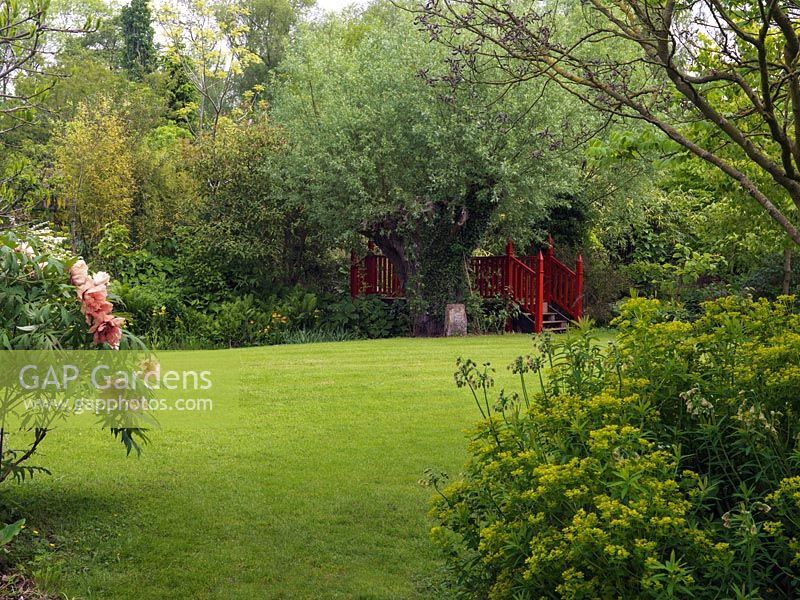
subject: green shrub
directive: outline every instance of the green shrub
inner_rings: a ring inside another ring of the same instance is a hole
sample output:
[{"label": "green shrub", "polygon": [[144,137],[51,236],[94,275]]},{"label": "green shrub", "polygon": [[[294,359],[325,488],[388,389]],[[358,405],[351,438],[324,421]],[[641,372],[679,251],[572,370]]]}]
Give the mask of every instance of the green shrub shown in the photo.
[{"label": "green shrub", "polygon": [[[520,377],[520,392],[491,398],[492,368],[460,360],[456,374],[457,384],[469,389],[484,418],[471,433],[470,460],[460,481],[445,486],[443,475],[428,473],[438,492],[431,513],[437,523],[431,535],[448,560],[449,584],[458,597],[502,599],[565,598],[794,598],[800,591],[800,446],[800,318],[790,297],[774,302],[733,297],[703,303],[701,317],[694,322],[679,320],[657,300],[631,299],[620,308],[618,342],[607,347],[598,345],[587,325],[561,339],[536,337],[537,354],[517,359],[511,367]],[[541,390],[534,394],[530,376],[534,375]]]},{"label": "green shrub", "polygon": [[208,338],[216,344],[226,347],[235,347],[259,345],[264,345],[278,342],[288,322],[288,318],[273,309],[271,304],[258,302],[251,294],[243,297],[213,305],[209,308],[211,320],[208,324],[210,328],[205,331]]},{"label": "green shrub", "polygon": [[322,325],[334,329],[339,329],[350,332],[354,337],[369,339],[408,335],[410,331],[410,321],[407,302],[403,300],[385,301],[373,296],[354,298],[349,298],[328,302],[323,308],[323,314],[321,320]]},{"label": "green shrub", "polygon": [[187,310],[181,288],[170,284],[167,280],[152,280],[145,283],[136,284],[126,283],[115,285],[113,289],[120,299],[125,311],[128,323],[132,331],[144,338],[151,336],[155,333],[165,333],[181,326],[181,322],[187,318]]},{"label": "green shrub", "polygon": [[294,331],[303,330],[303,331],[312,330],[319,326],[322,313],[320,309],[320,300],[316,294],[298,288],[290,291],[282,300],[277,303],[277,312],[281,315],[286,317],[289,328]]},{"label": "green shrub", "polygon": [[[12,232],[0,233],[0,348],[6,350],[61,348],[88,348],[91,344],[91,339],[77,300],[74,286],[70,284],[69,267],[76,259],[63,252],[53,253],[36,240],[28,237],[23,240]],[[22,244],[30,244],[34,254],[30,256],[16,250]]]},{"label": "green shrub", "polygon": [[467,298],[466,304],[469,332],[477,334],[499,334],[504,332],[509,319],[512,319],[520,314],[519,307],[509,301],[509,299],[502,296],[497,296],[485,299],[476,293],[471,293]]},{"label": "green shrub", "polygon": [[[163,257],[143,249],[131,249],[128,229],[118,223],[110,223],[105,227],[103,235],[95,250],[98,261],[116,275],[114,291],[121,301],[130,329],[151,348],[215,348],[360,338],[380,338],[408,334],[410,328],[407,302],[403,300],[388,301],[373,297],[352,299],[332,294],[319,295],[300,287],[282,287],[261,277],[251,281],[252,271],[223,275],[218,256],[185,227],[176,229],[176,258]],[[260,293],[242,293],[255,289]]]},{"label": "green shrub", "polygon": [[[770,298],[774,298],[783,293],[783,281],[784,277],[783,262],[783,254],[771,254],[766,256],[742,278],[740,284],[741,288],[751,291],[753,295],[759,297],[764,296]],[[800,261],[793,259],[792,264],[790,283],[794,294],[800,279]]]},{"label": "green shrub", "polygon": [[628,277],[627,267],[612,262],[602,248],[590,247],[585,254],[584,310],[592,319],[601,324],[608,324],[614,316],[613,307],[622,298],[628,294],[634,283],[632,279]]}]

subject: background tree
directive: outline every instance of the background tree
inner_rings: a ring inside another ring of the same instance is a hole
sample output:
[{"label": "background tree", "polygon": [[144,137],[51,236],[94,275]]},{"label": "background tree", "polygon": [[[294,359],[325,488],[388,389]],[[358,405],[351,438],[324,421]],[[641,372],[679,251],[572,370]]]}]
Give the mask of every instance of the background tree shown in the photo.
[{"label": "background tree", "polygon": [[120,20],[120,13],[117,8],[103,2],[60,2],[54,5],[57,7],[56,19],[63,19],[70,15],[77,13],[83,18],[94,17],[97,21],[97,25],[93,30],[77,35],[66,36],[60,35],[48,41],[48,46],[57,49],[54,53],[60,63],[60,57],[65,55],[74,56],[81,54],[89,56],[106,67],[114,71],[122,69],[122,59],[124,42]]},{"label": "background tree", "polygon": [[201,137],[194,146],[190,161],[197,181],[202,182],[203,199],[193,233],[202,244],[205,264],[215,264],[225,283],[225,287],[263,295],[275,290],[300,284],[317,285],[325,272],[321,257],[329,242],[324,231],[310,224],[308,209],[287,192],[288,183],[285,174],[287,144],[284,131],[271,123],[262,115],[247,123],[237,124],[224,118],[215,137],[208,134]]},{"label": "background tree", "polygon": [[135,189],[133,197],[130,237],[135,247],[144,248],[157,255],[172,256],[176,251],[176,240],[178,229],[196,223],[201,199],[200,186],[193,176],[191,162],[187,157],[191,150],[190,134],[186,129],[174,124],[166,124],[141,134],[140,142],[133,145]]},{"label": "background tree", "polygon": [[120,19],[124,44],[122,51],[122,63],[132,80],[141,80],[144,75],[153,71],[156,65],[157,53],[154,41],[154,30],[152,26],[152,16],[147,0],[131,0],[130,4],[122,9]]},{"label": "background tree", "polygon": [[[477,247],[495,215],[504,214],[507,222],[529,223],[549,205],[580,189],[579,155],[564,143],[578,121],[569,118],[572,106],[549,96],[532,110],[533,98],[545,90],[515,91],[498,100],[488,87],[467,85],[453,73],[439,73],[447,49],[426,42],[416,29],[409,14],[376,4],[359,17],[331,19],[303,30],[295,51],[285,59],[275,100],[275,117],[287,129],[295,162],[290,175],[321,226],[333,231],[344,245],[356,233],[373,240],[390,260],[407,291],[415,314],[417,334],[437,334],[441,329],[446,303],[462,301],[467,291],[465,260]],[[580,129],[593,122],[586,118]]]},{"label": "background tree", "polygon": [[168,119],[178,125],[191,130],[196,129],[200,97],[196,87],[192,83],[180,57],[175,53],[169,53],[163,57],[163,74],[165,78],[164,86],[168,110]]},{"label": "background tree", "polygon": [[[481,0],[432,0],[423,7],[420,20],[434,38],[444,41],[477,73],[486,62],[503,67],[505,84],[541,76],[551,79],[595,108],[616,115],[643,120],[659,128],[670,138],[738,183],[796,244],[800,244],[797,213],[800,206],[800,84],[798,66],[800,39],[795,24],[794,5],[790,2],[760,0],[751,4],[712,0],[680,4],[670,0],[624,0],[620,2],[594,0],[581,4],[512,4]],[[764,185],[762,175],[771,181]]]},{"label": "background tree", "polygon": [[98,242],[107,223],[115,221],[128,225],[135,188],[132,142],[123,123],[110,100],[106,98],[91,107],[81,103],[74,119],[66,125],[63,134],[55,142],[56,171],[59,177],[59,192],[68,207],[70,228],[75,249]]},{"label": "background tree", "polygon": [[200,97],[198,105],[197,128],[215,131],[221,116],[238,105],[245,104],[250,99],[236,93],[236,81],[248,66],[260,62],[260,58],[246,47],[246,36],[249,28],[243,19],[247,13],[247,9],[235,2],[221,2],[215,3],[204,0],[182,0],[175,4],[162,6],[159,12],[159,20],[168,41],[167,52],[171,59],[179,63]]},{"label": "background tree", "polygon": [[59,77],[46,97],[42,101],[43,113],[37,116],[37,125],[46,129],[47,134],[57,130],[60,125],[74,117],[80,104],[92,104],[106,98],[116,105],[133,131],[140,134],[159,126],[167,111],[166,101],[161,80],[144,82],[129,81],[125,72],[105,64],[104,56],[82,49],[59,53],[51,71]]},{"label": "background tree", "polygon": [[259,57],[260,61],[248,64],[237,84],[240,93],[246,92],[255,86],[266,82],[271,72],[279,65],[285,54],[290,40],[291,32],[295,29],[306,10],[312,6],[315,0],[248,0],[242,4],[246,9],[240,16],[247,28],[244,38],[244,44],[250,51]]},{"label": "background tree", "polygon": [[[88,18],[82,26],[55,26],[48,18],[49,0],[1,0],[0,8],[0,135],[29,121],[37,104],[53,84],[54,79],[48,75],[43,55],[47,36],[51,34],[75,34],[91,30],[95,24],[94,20]],[[20,74],[37,75],[40,85],[21,91],[17,85],[17,79]]]}]

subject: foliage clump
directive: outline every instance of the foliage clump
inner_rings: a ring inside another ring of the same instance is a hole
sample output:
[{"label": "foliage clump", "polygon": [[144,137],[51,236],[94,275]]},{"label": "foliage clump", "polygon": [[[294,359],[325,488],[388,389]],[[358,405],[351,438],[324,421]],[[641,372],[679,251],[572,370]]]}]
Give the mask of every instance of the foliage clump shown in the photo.
[{"label": "foliage clump", "polygon": [[[70,411],[57,401],[65,402],[64,397],[55,397],[42,387],[23,385],[12,351],[52,351],[132,348],[140,343],[123,329],[124,319],[113,314],[115,296],[108,293],[109,274],[102,272],[90,274],[88,265],[64,247],[66,240],[45,227],[0,231],[0,352],[5,352],[0,363],[4,369],[0,382],[0,483],[10,478],[21,480],[49,470],[27,464],[46,437]],[[115,410],[102,414],[100,422],[122,441],[128,452],[142,450],[135,438],[147,443],[145,429],[138,427],[121,426]],[[36,363],[34,355],[16,353],[20,361]],[[44,411],[29,407],[25,401],[44,402]],[[55,360],[66,355],[54,353]],[[4,535],[0,532],[0,547]]]},{"label": "foliage clump", "polygon": [[76,257],[63,248],[64,239],[46,228],[22,232],[12,230],[0,232],[0,350],[79,349],[90,349],[92,341],[74,286],[70,281],[70,267],[76,262]]},{"label": "foliage clump", "polygon": [[[536,338],[537,354],[518,358],[510,368],[520,376],[520,393],[501,392],[496,400],[491,399],[492,367],[459,360],[455,382],[471,391],[483,417],[471,433],[469,462],[461,480],[445,486],[442,474],[429,477],[439,493],[430,512],[437,523],[431,537],[446,554],[450,585],[459,598],[787,598],[797,596],[800,565],[800,446],[800,408],[796,392],[800,387],[800,319],[791,296],[774,301],[729,297],[703,304],[701,316],[694,322],[680,320],[658,300],[634,298],[624,304],[616,323],[620,330],[618,342],[602,349],[586,324],[563,339]],[[535,376],[542,390],[531,394],[530,375]]]}]

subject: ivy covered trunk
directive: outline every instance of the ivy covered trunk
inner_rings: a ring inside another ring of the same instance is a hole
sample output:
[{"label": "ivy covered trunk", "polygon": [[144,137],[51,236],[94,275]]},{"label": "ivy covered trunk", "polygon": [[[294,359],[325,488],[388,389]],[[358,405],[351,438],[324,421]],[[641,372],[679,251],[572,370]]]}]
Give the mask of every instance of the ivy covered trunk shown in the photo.
[{"label": "ivy covered trunk", "polygon": [[470,185],[459,203],[432,202],[427,205],[421,217],[413,220],[393,217],[394,228],[386,228],[386,221],[368,233],[382,252],[392,263],[398,278],[405,288],[412,319],[413,336],[439,336],[444,334],[445,308],[447,304],[464,302],[469,291],[467,264],[472,251],[477,247],[490,219],[492,207],[492,185],[487,182]]},{"label": "ivy covered trunk", "polygon": [[466,267],[466,262],[473,248],[467,248],[457,241],[443,235],[425,241],[420,255],[418,268],[416,274],[407,287],[407,294],[412,315],[413,331],[414,336],[439,336],[444,334],[445,306],[451,303],[463,303],[468,293],[468,281]]},{"label": "ivy covered trunk", "polygon": [[411,313],[413,335],[427,337],[444,335],[444,326],[445,308],[447,304],[464,302],[468,291],[468,280],[465,266],[469,254],[456,244],[450,244],[446,247],[437,249],[427,248],[428,252],[421,252],[408,259],[391,246],[376,240],[376,244],[392,263],[395,273],[405,289]]}]

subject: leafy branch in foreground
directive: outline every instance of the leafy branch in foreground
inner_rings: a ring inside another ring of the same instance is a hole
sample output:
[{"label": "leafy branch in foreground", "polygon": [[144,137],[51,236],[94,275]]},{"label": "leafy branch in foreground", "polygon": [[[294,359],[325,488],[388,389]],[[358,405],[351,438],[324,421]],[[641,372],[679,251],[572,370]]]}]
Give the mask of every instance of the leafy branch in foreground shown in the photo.
[{"label": "leafy branch in foreground", "polygon": [[[80,26],[55,25],[49,18],[50,0],[0,0],[0,118],[0,134],[5,133],[30,121],[32,112],[39,108],[39,102],[52,87],[57,78],[47,70],[45,58],[49,52],[47,48],[48,34],[77,34],[89,32],[97,26],[96,20],[90,18]],[[31,85],[19,85],[21,76],[34,83]]]},{"label": "leafy branch in foreground", "polygon": [[452,47],[451,69],[458,78],[472,76],[481,79],[500,68],[504,75],[494,78],[494,84],[513,85],[535,78],[547,78],[601,112],[651,123],[684,149],[722,171],[744,189],[796,244],[800,244],[798,213],[800,206],[800,35],[795,27],[799,11],[793,2],[772,0],[743,3],[726,0],[699,0],[681,3],[674,0],[590,0],[580,3],[510,3],[491,0],[430,0],[420,7],[418,22],[432,38]]}]

